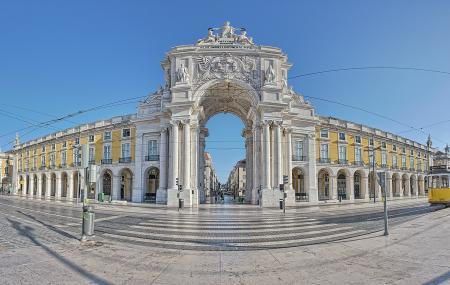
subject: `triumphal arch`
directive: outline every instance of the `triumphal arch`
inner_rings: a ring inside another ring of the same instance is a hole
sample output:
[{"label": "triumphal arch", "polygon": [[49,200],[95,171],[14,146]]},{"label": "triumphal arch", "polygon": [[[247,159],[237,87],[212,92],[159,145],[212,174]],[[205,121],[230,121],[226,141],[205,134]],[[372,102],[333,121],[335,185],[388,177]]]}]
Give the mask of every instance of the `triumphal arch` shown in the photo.
[{"label": "triumphal arch", "polygon": [[165,85],[139,106],[136,121],[136,157],[135,184],[133,191],[134,200],[139,200],[142,195],[144,177],[151,162],[144,160],[148,139],[158,140],[159,164],[159,182],[156,198],[157,202],[173,206],[178,206],[178,197],[184,198],[185,206],[195,206],[205,202],[205,191],[203,183],[205,139],[208,135],[208,130],[205,126],[209,119],[217,113],[233,113],[241,119],[245,127],[242,133],[245,138],[246,154],[246,201],[253,204],[260,204],[265,207],[275,207],[284,193],[279,189],[285,175],[288,179],[285,188],[287,205],[294,205],[295,199],[292,184],[293,140],[301,139],[306,150],[308,160],[302,162],[309,182],[305,187],[309,189],[310,201],[317,201],[315,171],[315,128],[318,123],[313,107],[307,102],[288,85],[288,73],[291,66],[281,49],[269,46],[257,45],[243,28],[234,28],[227,21],[222,27],[208,29],[207,35],[194,44],[178,46],[169,51],[161,63],[165,77]]}]

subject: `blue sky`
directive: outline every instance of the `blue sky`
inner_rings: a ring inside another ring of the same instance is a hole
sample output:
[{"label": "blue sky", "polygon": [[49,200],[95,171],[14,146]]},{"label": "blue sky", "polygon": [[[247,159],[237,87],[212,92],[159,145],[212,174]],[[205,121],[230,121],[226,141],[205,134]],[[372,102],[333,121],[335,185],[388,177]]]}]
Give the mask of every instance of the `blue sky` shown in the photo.
[{"label": "blue sky", "polygon": [[[390,66],[413,67],[450,71],[450,1],[344,1],[90,1],[15,1],[0,1],[0,144],[5,151],[15,131],[29,125],[97,105],[132,97],[143,96],[153,91],[163,82],[160,63],[167,50],[176,45],[193,43],[205,35],[208,27],[221,26],[225,20],[231,21],[232,25],[246,28],[257,44],[277,46],[282,48],[293,65],[289,76],[334,68],[361,66]],[[409,71],[382,70],[331,73],[301,78],[288,82],[301,94],[329,99],[369,109],[417,127],[449,119],[448,110],[450,103],[450,75]],[[401,134],[424,143],[426,135],[372,115],[324,102],[311,100],[318,113],[347,119]],[[210,141],[229,140],[218,147],[244,147],[240,134],[243,124],[236,118],[220,115],[209,122]],[[92,112],[55,125],[51,128],[42,128],[23,136],[25,140],[84,122],[135,112],[137,103],[132,103]],[[224,180],[233,164],[243,156],[243,150],[212,149],[218,144],[208,143],[220,176]],[[435,146],[442,147],[450,138],[450,122],[423,129],[425,133],[431,133]]]}]

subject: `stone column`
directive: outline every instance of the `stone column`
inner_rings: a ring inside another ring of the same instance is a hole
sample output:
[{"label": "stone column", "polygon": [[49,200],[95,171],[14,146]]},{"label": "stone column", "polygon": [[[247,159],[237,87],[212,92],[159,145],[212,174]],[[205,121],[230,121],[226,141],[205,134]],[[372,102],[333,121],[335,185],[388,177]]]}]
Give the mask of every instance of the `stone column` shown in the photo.
[{"label": "stone column", "polygon": [[191,136],[190,153],[192,154],[190,168],[191,166],[191,181],[190,185],[192,196],[192,205],[197,207],[200,202],[200,200],[198,188],[198,174],[199,166],[198,159],[199,137],[199,128],[197,124],[196,123],[191,125]]},{"label": "stone column", "polygon": [[51,173],[47,173],[46,175],[47,179],[47,181],[46,185],[47,189],[45,193],[45,197],[46,199],[50,199],[51,195],[52,183],[52,178]]},{"label": "stone column", "polygon": [[403,197],[402,179],[402,177],[398,177],[400,178],[396,179],[396,189],[397,189],[399,193],[399,197]]},{"label": "stone column", "polygon": [[408,179],[406,181],[405,186],[406,192],[408,197],[411,197],[410,182],[410,177],[408,177]]},{"label": "stone column", "polygon": [[414,178],[413,188],[414,196],[417,197],[418,197],[418,178],[416,178],[415,180]]},{"label": "stone column", "polygon": [[36,198],[41,198],[42,188],[42,175],[38,175],[37,180],[37,189]]},{"label": "stone column", "polygon": [[[199,163],[198,172],[198,180],[199,194],[201,203],[205,203],[206,201],[206,192],[205,171],[205,160],[204,156],[205,136],[205,132],[207,132],[203,129],[199,129],[199,133],[198,152],[198,161],[199,159],[198,165]],[[212,199],[212,196],[208,198]]]},{"label": "stone column", "polygon": [[252,158],[253,164],[252,173],[253,179],[252,186],[252,192],[251,203],[253,204],[257,204],[259,199],[258,192],[260,188],[261,182],[259,179],[259,174],[258,170],[260,170],[261,166],[258,162],[259,155],[260,135],[260,126],[255,123],[254,122],[253,129],[253,145]]},{"label": "stone column", "polygon": [[392,177],[388,177],[386,178],[386,182],[385,189],[387,198],[391,198],[393,197],[392,188],[391,190],[392,182]]},{"label": "stone column", "polygon": [[264,144],[264,153],[263,157],[264,165],[264,188],[267,189],[271,189],[271,182],[270,155],[270,127],[269,122],[265,121],[263,125],[264,131],[263,146]]},{"label": "stone column", "polygon": [[[73,173],[68,174],[68,183],[67,196],[66,200],[72,201],[73,199],[74,187],[73,183],[74,183],[73,177]],[[94,197],[97,198],[97,196]]]},{"label": "stone column", "polygon": [[281,144],[282,146],[281,138],[282,140],[281,133],[281,123],[283,122],[277,122],[274,124],[275,132],[274,130],[275,136],[275,154],[276,158],[274,164],[274,170],[276,171],[275,180],[274,186],[278,189],[279,189],[279,185],[283,183],[283,172],[282,149]]},{"label": "stone column", "polygon": [[287,168],[288,182],[287,189],[293,189],[292,184],[292,130],[290,129],[286,129],[287,143]]},{"label": "stone column", "polygon": [[112,177],[112,195],[111,200],[120,200],[121,196],[120,198],[121,181],[121,177],[122,176],[113,174]]},{"label": "stone column", "polygon": [[30,196],[31,191],[28,190],[30,190],[29,183],[30,178],[29,177],[25,175],[24,178],[24,185],[23,183],[24,187],[23,194],[25,196]]},{"label": "stone column", "polygon": [[157,189],[156,202],[159,203],[166,203],[167,198],[167,184],[168,180],[167,169],[167,152],[168,148],[167,143],[168,142],[167,135],[168,137],[167,127],[163,127],[161,130],[160,137],[159,151],[160,171],[160,176],[159,189]]},{"label": "stone column", "polygon": [[183,188],[183,196],[185,200],[185,206],[192,206],[192,199],[190,183],[191,183],[191,150],[190,145],[191,147],[190,123],[188,119],[183,122],[183,136],[184,144],[183,142],[184,149],[182,154],[183,168],[183,178],[182,182]]},{"label": "stone column", "polygon": [[170,207],[176,207],[178,204],[178,200],[177,195],[178,191],[176,183],[176,179],[179,179],[178,159],[179,145],[180,141],[179,136],[179,121],[171,121],[171,141],[170,139],[171,158],[169,168],[170,173],[170,177],[168,193],[167,197],[168,197],[167,205]]},{"label": "stone column", "polygon": [[348,198],[346,198],[350,201],[354,201],[354,177],[355,176],[351,175],[347,177],[346,178],[346,185],[348,182],[348,186],[346,187],[348,190]]},{"label": "stone column", "polygon": [[307,137],[308,141],[307,148],[307,154],[308,168],[307,173],[305,176],[307,183],[306,185],[305,183],[306,191],[308,193],[309,201],[312,202],[318,202],[319,198],[318,191],[318,187],[317,185],[318,181],[316,173],[317,173],[316,160],[316,145],[315,134],[309,134]]},{"label": "stone column", "polygon": [[361,175],[361,186],[362,196],[361,198],[367,201],[369,200],[370,194],[369,196],[370,191],[368,183],[368,177],[364,172],[364,175]]},{"label": "stone column", "polygon": [[331,175],[329,176],[330,182],[330,199],[333,200],[337,200],[337,177],[335,175]]},{"label": "stone column", "polygon": [[61,195],[62,185],[61,186],[62,181],[61,176],[61,172],[57,172],[56,175],[56,187],[55,196],[55,200],[59,200],[61,199]]}]

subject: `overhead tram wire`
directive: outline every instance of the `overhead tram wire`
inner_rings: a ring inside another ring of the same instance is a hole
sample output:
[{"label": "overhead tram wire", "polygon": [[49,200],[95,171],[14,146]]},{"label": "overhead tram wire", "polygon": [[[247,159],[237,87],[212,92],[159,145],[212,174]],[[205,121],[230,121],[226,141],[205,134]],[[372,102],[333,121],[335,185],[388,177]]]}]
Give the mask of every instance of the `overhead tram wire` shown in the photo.
[{"label": "overhead tram wire", "polygon": [[[361,67],[352,67],[331,69],[314,72],[307,73],[296,75],[290,77],[287,79],[294,79],[302,77],[312,76],[327,73],[346,71],[380,69],[405,70],[425,72],[437,73],[445,75],[450,75],[450,72],[440,70],[410,67],[388,66],[363,66]],[[107,107],[113,104],[121,102],[140,98],[138,99],[149,97],[146,95],[121,100],[106,104],[69,114],[65,116],[44,122],[40,123],[38,127],[42,127],[54,124],[57,122],[71,118],[84,113]],[[362,111],[367,112],[373,115],[378,116],[383,118],[405,126],[405,125],[414,130],[417,130],[424,133],[423,130],[413,127],[399,121],[377,113],[358,107],[334,101],[317,97],[309,96],[304,96],[305,98],[309,98],[313,99],[326,101]],[[243,88],[239,87],[240,88],[233,88],[236,90],[251,91],[255,91],[255,90]],[[31,128],[29,127],[17,130],[12,133],[26,129]],[[11,133],[0,135],[0,138],[10,134]],[[206,88],[203,90],[214,90],[214,88]],[[224,91],[226,89],[220,88],[215,89]]]}]

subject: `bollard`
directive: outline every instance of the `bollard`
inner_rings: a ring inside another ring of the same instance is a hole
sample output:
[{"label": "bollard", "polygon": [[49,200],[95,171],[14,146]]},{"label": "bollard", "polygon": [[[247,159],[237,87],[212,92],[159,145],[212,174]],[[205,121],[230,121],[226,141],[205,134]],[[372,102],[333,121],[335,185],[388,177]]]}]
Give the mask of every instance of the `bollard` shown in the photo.
[{"label": "bollard", "polygon": [[283,209],[284,207],[284,203],[283,199],[281,199],[279,200],[280,204],[280,209]]},{"label": "bollard", "polygon": [[86,241],[88,237],[90,237],[94,235],[94,221],[95,215],[92,206],[85,205],[87,206],[83,206],[82,230],[82,236],[81,241]]}]

